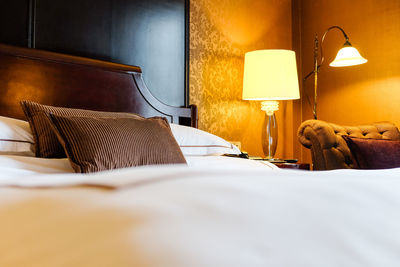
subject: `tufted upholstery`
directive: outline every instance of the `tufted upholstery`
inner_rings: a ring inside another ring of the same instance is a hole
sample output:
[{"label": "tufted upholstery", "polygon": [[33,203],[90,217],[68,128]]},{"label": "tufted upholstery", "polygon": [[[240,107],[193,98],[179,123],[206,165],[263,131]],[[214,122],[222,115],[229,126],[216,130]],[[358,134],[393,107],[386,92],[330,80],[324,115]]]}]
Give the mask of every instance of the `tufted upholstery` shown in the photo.
[{"label": "tufted upholstery", "polygon": [[368,125],[356,126],[340,126],[332,123],[328,123],[320,120],[307,120],[302,123],[298,130],[298,137],[301,144],[311,150],[313,165],[313,170],[321,170],[340,169],[353,168],[353,159],[350,150],[341,135],[348,135],[352,137],[395,140],[400,140],[400,133],[397,127],[392,122],[379,122]]}]

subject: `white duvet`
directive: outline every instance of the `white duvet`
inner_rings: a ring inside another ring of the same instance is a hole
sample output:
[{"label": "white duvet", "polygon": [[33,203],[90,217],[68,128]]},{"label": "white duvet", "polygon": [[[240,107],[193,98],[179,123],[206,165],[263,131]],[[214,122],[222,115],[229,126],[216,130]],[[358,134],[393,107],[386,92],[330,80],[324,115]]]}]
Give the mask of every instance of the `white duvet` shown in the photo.
[{"label": "white duvet", "polygon": [[0,266],[190,266],[314,266],[322,267],[355,266],[400,266],[400,169],[373,171],[341,170],[322,172],[312,172],[274,169],[259,162],[237,159],[202,157],[188,159],[189,166],[152,166],[124,169],[90,175],[72,174],[67,160],[55,160],[51,163],[36,159],[26,162],[22,157],[0,156],[0,235]]}]

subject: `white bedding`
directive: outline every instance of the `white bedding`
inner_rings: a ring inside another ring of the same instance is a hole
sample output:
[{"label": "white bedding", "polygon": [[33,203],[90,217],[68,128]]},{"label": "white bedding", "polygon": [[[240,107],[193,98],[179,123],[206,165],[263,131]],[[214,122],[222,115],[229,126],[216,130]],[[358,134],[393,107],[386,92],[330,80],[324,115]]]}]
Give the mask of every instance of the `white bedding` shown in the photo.
[{"label": "white bedding", "polygon": [[[151,166],[85,175],[67,173],[66,160],[54,160],[54,169],[60,173],[49,175],[50,169],[18,158],[0,156],[0,175],[2,183],[29,186],[50,186],[91,184],[105,187],[89,186],[61,187],[48,189],[30,188],[0,187],[0,266],[209,266],[315,266],[321,267],[354,266],[400,266],[400,169],[372,171],[343,170],[320,172],[277,170],[253,161],[225,158],[188,158],[189,166]],[[26,164],[29,168],[21,173],[11,172],[12,164]]]},{"label": "white bedding", "polygon": [[5,177],[19,175],[29,175],[44,174],[67,173],[72,173],[73,170],[67,158],[57,159],[49,159],[33,157],[18,156],[12,155],[0,155],[0,177]]},{"label": "white bedding", "polygon": [[[147,166],[139,168],[129,168],[99,173],[94,175],[82,174],[75,174],[67,158],[57,159],[49,159],[32,157],[0,155],[0,186],[39,187],[52,187],[82,185],[86,185],[115,188],[125,186],[131,183],[136,183],[136,179],[131,178],[131,171],[134,170],[138,173],[140,178],[158,175],[158,166]],[[219,156],[186,156],[187,166],[184,165],[177,167],[185,170],[194,168],[201,169],[223,169],[238,170],[250,168],[254,170],[259,169],[263,170],[278,169],[275,165],[262,161],[255,161],[238,158]],[[119,179],[109,178],[117,173],[119,174]],[[177,168],[176,164],[173,168]]]},{"label": "white bedding", "polygon": [[[21,156],[5,155],[0,155],[0,175],[16,174],[16,173],[29,175],[27,174],[50,173],[48,174],[60,173],[70,173],[74,172],[69,163],[67,158],[55,159],[48,159],[42,158]],[[252,161],[239,158],[220,156],[185,156],[189,167],[195,166],[199,167],[203,166],[216,167],[241,168],[246,166],[256,168],[262,168],[266,166],[272,169],[277,169],[276,166],[265,161]]]}]

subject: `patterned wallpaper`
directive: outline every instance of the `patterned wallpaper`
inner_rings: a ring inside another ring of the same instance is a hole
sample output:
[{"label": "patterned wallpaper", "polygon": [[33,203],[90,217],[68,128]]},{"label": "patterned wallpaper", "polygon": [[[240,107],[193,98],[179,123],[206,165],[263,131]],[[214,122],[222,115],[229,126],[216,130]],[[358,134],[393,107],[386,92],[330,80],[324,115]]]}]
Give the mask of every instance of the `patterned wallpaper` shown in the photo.
[{"label": "patterned wallpaper", "polygon": [[[244,56],[245,52],[260,49],[276,48],[291,49],[292,45],[291,16],[291,0],[256,0],[252,1],[244,0],[190,0],[190,102],[197,105],[199,109],[199,128],[210,132],[231,141],[240,141],[242,145],[242,150],[247,151],[252,155],[262,156],[261,135],[265,116],[260,107],[260,101],[241,101]],[[287,149],[282,140],[285,133],[285,123],[283,117],[291,114],[286,103],[281,103],[281,107],[277,114],[280,135],[277,156],[284,156]]]}]

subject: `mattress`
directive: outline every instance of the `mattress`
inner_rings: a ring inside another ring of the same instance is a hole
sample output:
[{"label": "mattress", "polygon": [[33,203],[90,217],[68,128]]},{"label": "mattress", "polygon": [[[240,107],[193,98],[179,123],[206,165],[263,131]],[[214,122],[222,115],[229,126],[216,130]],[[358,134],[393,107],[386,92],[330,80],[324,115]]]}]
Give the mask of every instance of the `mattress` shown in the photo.
[{"label": "mattress", "polygon": [[400,180],[400,169],[370,171],[354,170],[342,170],[315,172],[277,169],[268,164],[236,158],[208,157],[187,157],[189,165],[149,166],[122,169],[92,174],[73,174],[65,159],[51,160],[5,156],[1,156],[0,215],[0,252],[0,266],[281,266],[399,266],[400,260]]}]

